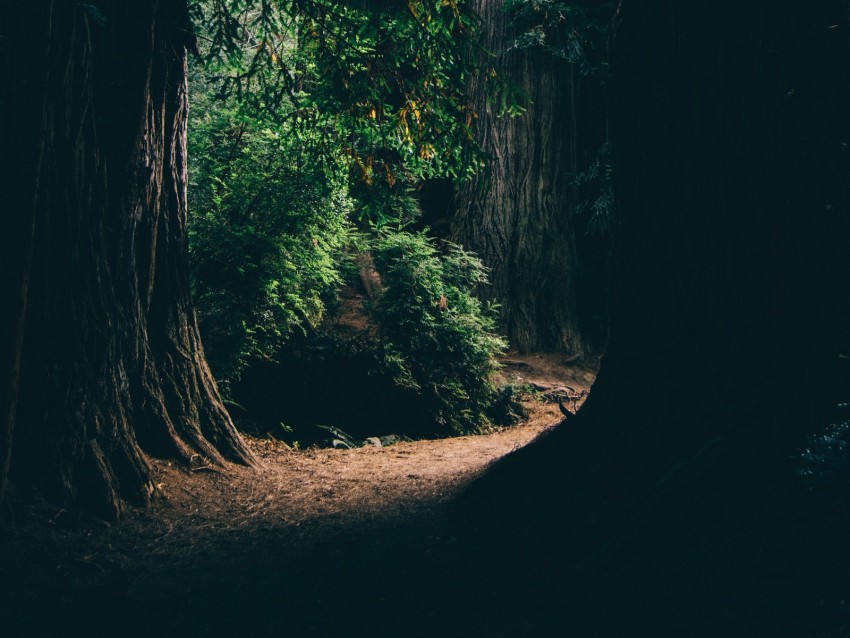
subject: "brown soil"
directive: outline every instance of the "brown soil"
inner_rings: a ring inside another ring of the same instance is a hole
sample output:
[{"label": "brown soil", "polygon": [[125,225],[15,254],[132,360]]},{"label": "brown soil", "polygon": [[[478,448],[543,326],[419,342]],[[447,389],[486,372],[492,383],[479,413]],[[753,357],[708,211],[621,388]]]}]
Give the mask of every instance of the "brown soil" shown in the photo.
[{"label": "brown soil", "polygon": [[[48,635],[58,631],[119,631],[123,634],[217,635],[249,629],[253,635],[449,635],[461,626],[445,614],[465,609],[463,584],[444,576],[459,548],[447,524],[447,513],[453,500],[494,461],[526,444],[561,421],[558,404],[545,396],[586,394],[594,373],[565,365],[558,355],[511,356],[502,374],[514,382],[535,384],[541,393],[523,400],[531,415],[525,423],[483,435],[399,443],[384,447],[295,450],[275,440],[250,440],[250,445],[263,461],[258,471],[240,467],[183,469],[166,462],[153,462],[160,498],[150,511],[133,511],[119,524],[84,518],[19,494],[13,498],[0,539],[0,625],[16,628],[12,635]],[[353,628],[368,618],[378,624],[362,634]],[[513,635],[491,610],[486,613],[489,622]]]}]

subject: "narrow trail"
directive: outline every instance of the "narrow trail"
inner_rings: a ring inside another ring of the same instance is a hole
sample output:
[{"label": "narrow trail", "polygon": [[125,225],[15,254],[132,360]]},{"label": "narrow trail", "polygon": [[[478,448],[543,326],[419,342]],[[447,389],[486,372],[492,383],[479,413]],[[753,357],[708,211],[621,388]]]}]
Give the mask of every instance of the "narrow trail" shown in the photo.
[{"label": "narrow trail", "polygon": [[[60,632],[132,635],[188,635],[385,636],[470,635],[468,627],[497,627],[507,635],[521,635],[525,629],[510,626],[515,617],[500,619],[498,609],[472,611],[468,601],[474,578],[457,577],[457,562],[466,549],[452,534],[448,513],[455,498],[494,461],[523,446],[560,421],[556,403],[530,400],[531,419],[525,424],[483,435],[401,443],[379,448],[293,450],[274,440],[249,441],[263,464],[257,471],[239,467],[185,469],[155,461],[154,473],[161,497],[152,510],[131,512],[124,522],[112,524],[80,517],[37,501],[28,511],[12,512],[0,538],[0,625],[18,628],[12,635],[49,635]],[[535,383],[554,386],[551,366],[541,365]],[[592,377],[571,375],[571,386],[586,389]],[[469,615],[462,624],[450,618],[460,613]],[[534,622],[526,612],[522,622]]]}]

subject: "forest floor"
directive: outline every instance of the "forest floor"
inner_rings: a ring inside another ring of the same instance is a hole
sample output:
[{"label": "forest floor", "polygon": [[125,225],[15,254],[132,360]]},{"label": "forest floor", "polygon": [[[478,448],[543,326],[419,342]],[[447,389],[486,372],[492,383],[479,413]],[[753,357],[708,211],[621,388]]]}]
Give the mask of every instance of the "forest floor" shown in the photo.
[{"label": "forest floor", "polygon": [[[347,449],[293,449],[273,439],[253,439],[248,442],[261,460],[260,468],[179,468],[168,462],[153,462],[159,497],[151,510],[130,512],[121,522],[111,523],[83,517],[31,499],[13,498],[0,533],[0,626],[15,629],[6,635],[100,634],[143,635],[429,636],[462,635],[545,635],[542,623],[550,604],[541,599],[538,614],[526,604],[521,612],[499,598],[499,591],[470,594],[468,587],[487,588],[486,584],[458,573],[454,558],[468,550],[452,533],[450,509],[458,496],[496,460],[524,446],[562,420],[557,403],[550,398],[568,389],[568,394],[585,396],[595,376],[592,371],[572,366],[559,355],[509,356],[502,374],[511,382],[533,384],[540,393],[523,401],[530,414],[526,423],[480,435]],[[473,600],[491,601],[484,610]]]}]

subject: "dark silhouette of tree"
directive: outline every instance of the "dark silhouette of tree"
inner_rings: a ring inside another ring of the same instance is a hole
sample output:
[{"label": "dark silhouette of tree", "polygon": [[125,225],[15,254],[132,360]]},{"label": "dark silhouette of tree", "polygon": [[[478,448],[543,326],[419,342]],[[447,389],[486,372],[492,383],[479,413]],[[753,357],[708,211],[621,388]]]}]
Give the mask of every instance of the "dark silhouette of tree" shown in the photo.
[{"label": "dark silhouette of tree", "polygon": [[812,612],[839,589],[847,569],[847,555],[836,544],[836,509],[821,510],[800,486],[793,468],[806,434],[824,425],[836,397],[840,347],[846,346],[848,309],[847,213],[850,209],[850,26],[847,2],[708,3],[622,1],[613,43],[611,115],[619,221],[609,346],[599,376],[582,411],[549,436],[503,461],[470,495],[482,501],[464,510],[473,529],[505,540],[532,539],[533,557],[523,556],[517,570],[545,572],[567,590],[562,621],[582,635],[799,635],[817,625]]},{"label": "dark silhouette of tree", "polygon": [[39,0],[32,3],[3,2],[0,8],[3,55],[2,129],[4,156],[14,158],[1,178],[4,204],[3,267],[2,470],[0,484],[5,488],[9,477],[35,483],[66,503],[80,502],[115,515],[126,500],[145,504],[153,492],[146,454],[169,456],[190,463],[252,462],[252,456],[233,427],[204,358],[187,279],[186,210],[186,49],[192,34],[185,1],[67,3]]}]

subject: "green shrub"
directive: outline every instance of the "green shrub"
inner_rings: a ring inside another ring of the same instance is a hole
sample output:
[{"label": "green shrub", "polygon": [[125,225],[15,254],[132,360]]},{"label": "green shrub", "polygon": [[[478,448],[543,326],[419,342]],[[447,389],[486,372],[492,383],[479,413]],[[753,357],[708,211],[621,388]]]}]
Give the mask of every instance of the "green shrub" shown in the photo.
[{"label": "green shrub", "polygon": [[294,330],[319,325],[340,282],[339,270],[350,229],[348,218],[351,208],[343,177],[346,169],[312,153],[302,136],[297,136],[283,124],[274,124],[243,115],[239,108],[211,98],[200,84],[190,124],[190,210],[189,229],[192,282],[206,353],[214,372],[225,391],[252,360],[274,358],[276,352]]},{"label": "green shrub", "polygon": [[475,431],[488,424],[487,411],[498,397],[491,378],[498,364],[494,358],[506,348],[506,341],[496,334],[493,308],[483,305],[472,295],[475,288],[486,281],[486,271],[479,259],[450,243],[442,253],[425,233],[383,230],[373,241],[372,252],[375,266],[382,279],[382,291],[372,306],[381,334],[382,362],[398,385],[415,390],[422,396],[432,419],[443,434]]}]

